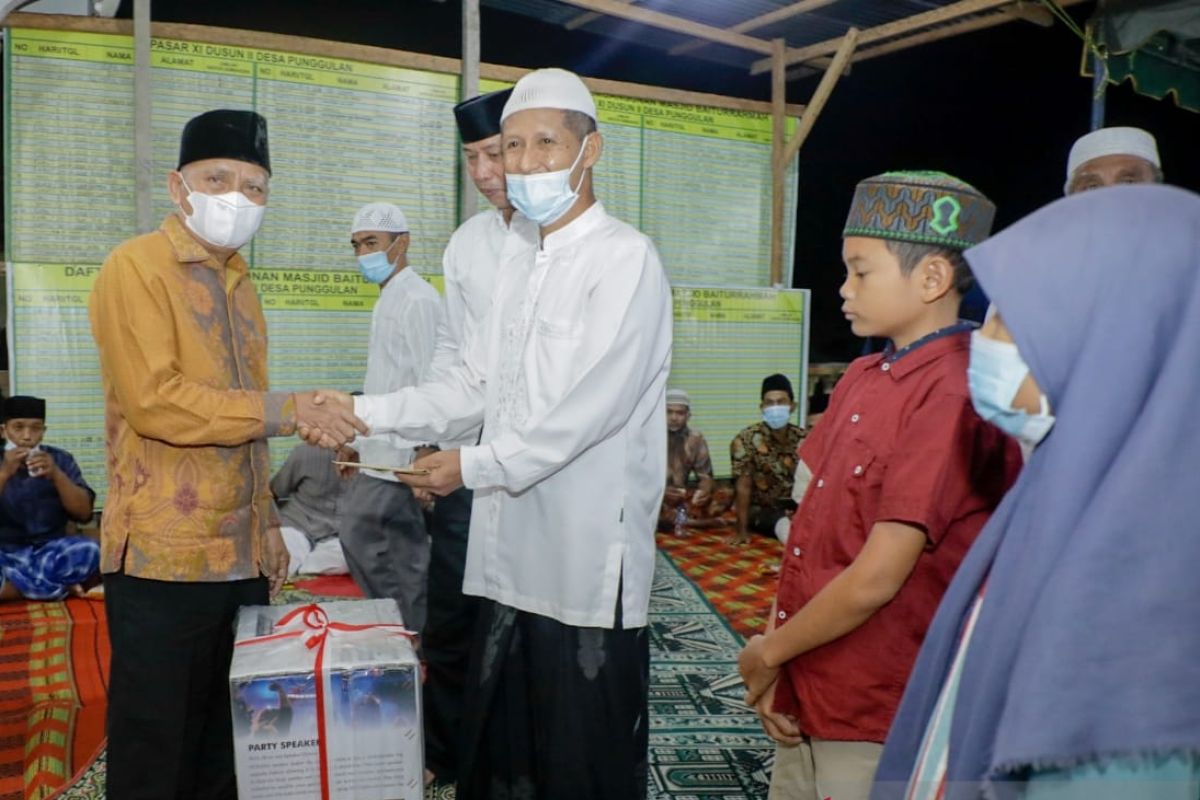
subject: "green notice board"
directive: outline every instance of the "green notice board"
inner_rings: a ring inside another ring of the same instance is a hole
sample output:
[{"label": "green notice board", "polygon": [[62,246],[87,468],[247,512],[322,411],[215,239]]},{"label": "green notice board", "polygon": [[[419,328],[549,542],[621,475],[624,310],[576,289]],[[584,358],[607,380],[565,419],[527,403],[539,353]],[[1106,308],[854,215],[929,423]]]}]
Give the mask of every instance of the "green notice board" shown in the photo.
[{"label": "green notice board", "polygon": [[801,406],[794,421],[804,420],[807,379],[808,327],[810,294],[808,290],[785,290],[698,288],[674,288],[674,353],[669,385],[689,392],[692,405],[691,427],[705,434],[712,457],[715,476],[730,476],[730,443],[737,431],[761,420],[760,391],[762,378],[777,372],[787,375],[792,382]]},{"label": "green notice board", "polygon": [[[157,38],[152,41],[153,165],[164,185],[154,198],[159,215],[171,212],[164,177],[176,164],[179,131],[188,118],[213,107],[254,108],[269,119],[273,168],[270,207],[262,229],[246,253],[269,322],[271,385],[282,390],[329,386],[350,389],[361,386],[374,288],[358,280],[348,245],[348,222],[361,203],[387,198],[403,207],[412,227],[411,263],[438,286],[442,250],[458,219],[458,146],[451,109],[459,91],[455,75],[263,49]],[[85,304],[94,275],[110,248],[134,234],[133,45],[126,35],[7,28],[4,52],[5,213],[10,371],[13,391],[47,397],[52,428],[49,441],[74,452],[90,482],[104,495],[102,394]],[[679,298],[717,290],[686,287],[716,285],[779,302],[793,294],[769,290],[770,122],[768,115],[600,95],[597,100],[606,149],[596,173],[599,195],[610,211],[654,237],[677,292],[676,382],[698,398],[697,425],[707,425],[717,465],[728,462],[721,439],[743,416],[728,403],[742,402],[739,386],[749,387],[745,422],[756,418],[754,397],[763,369],[803,375],[805,303],[800,298],[788,321],[713,317],[701,325]],[[792,177],[786,219],[794,220],[796,181]],[[289,448],[273,447],[276,464]]]}]

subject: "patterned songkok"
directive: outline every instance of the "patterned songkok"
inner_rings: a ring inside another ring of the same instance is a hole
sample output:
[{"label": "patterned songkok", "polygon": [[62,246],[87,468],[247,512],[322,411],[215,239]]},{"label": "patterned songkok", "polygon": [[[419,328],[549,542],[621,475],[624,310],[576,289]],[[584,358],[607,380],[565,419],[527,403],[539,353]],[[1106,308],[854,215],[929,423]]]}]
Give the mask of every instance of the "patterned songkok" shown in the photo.
[{"label": "patterned songkok", "polygon": [[966,249],[985,240],[990,234],[995,212],[995,205],[974,187],[945,173],[929,171],[888,172],[863,180],[857,186],[842,237],[857,236],[939,245],[954,249]]}]

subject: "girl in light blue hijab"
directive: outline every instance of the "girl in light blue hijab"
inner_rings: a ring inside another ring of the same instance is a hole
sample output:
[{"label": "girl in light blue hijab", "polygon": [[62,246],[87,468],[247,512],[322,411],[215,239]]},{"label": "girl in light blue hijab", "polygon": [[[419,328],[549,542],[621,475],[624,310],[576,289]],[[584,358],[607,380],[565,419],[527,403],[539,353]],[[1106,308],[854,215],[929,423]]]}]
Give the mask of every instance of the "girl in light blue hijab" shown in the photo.
[{"label": "girl in light blue hijab", "polygon": [[1200,798],[1200,401],[1200,196],[1168,186],[1129,186],[1071,196],[1031,215],[965,255],[998,312],[973,346],[970,384],[980,413],[1036,446],[1021,476],[960,567],[930,628],[881,758],[872,798],[1079,800]]}]

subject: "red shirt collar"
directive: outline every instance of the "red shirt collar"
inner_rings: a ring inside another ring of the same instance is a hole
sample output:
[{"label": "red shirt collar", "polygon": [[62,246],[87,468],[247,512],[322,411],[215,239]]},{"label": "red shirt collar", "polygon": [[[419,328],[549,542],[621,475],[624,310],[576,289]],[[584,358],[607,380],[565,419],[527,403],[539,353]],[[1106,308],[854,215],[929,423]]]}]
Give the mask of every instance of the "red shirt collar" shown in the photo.
[{"label": "red shirt collar", "polygon": [[890,344],[888,349],[874,357],[869,366],[888,372],[894,380],[899,380],[946,355],[957,350],[969,349],[969,333],[977,327],[973,322],[962,321],[930,333],[899,351],[892,350]]}]

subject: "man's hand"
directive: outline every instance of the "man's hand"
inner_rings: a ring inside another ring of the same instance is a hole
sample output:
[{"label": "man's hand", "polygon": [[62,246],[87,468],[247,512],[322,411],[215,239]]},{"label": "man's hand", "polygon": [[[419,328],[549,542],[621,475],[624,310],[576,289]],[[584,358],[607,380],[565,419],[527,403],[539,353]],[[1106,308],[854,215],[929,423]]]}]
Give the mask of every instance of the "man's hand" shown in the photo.
[{"label": "man's hand", "polygon": [[694,506],[706,509],[712,500],[712,495],[710,491],[703,489],[698,489],[693,496],[691,501]]},{"label": "man's hand", "polygon": [[397,478],[416,490],[427,490],[438,496],[448,495],[463,485],[461,470],[460,449],[436,452],[418,459],[412,464],[414,468],[430,470],[430,475],[415,475],[404,473],[395,473]]},{"label": "man's hand", "polygon": [[[425,511],[432,512],[435,501],[435,496],[430,490],[412,487],[414,497]],[[437,447],[427,446],[416,447],[415,453],[416,459],[419,460],[434,453],[440,452]]]},{"label": "man's hand", "polygon": [[763,635],[755,635],[749,640],[739,656],[738,663],[739,671],[747,688],[746,701],[747,705],[755,705],[771,685],[776,681],[779,671],[779,667],[771,667],[766,664],[764,659],[767,637]]},{"label": "man's hand", "polygon": [[40,450],[27,456],[26,465],[31,476],[52,479],[57,471],[58,467],[49,453]]},{"label": "man's hand", "polygon": [[428,489],[413,488],[412,491],[414,497],[425,512],[433,512],[436,496]]},{"label": "man's hand", "polygon": [[0,465],[0,470],[6,479],[15,475],[24,464],[29,452],[29,448],[18,447],[5,451],[3,461]]},{"label": "man's hand", "polygon": [[345,393],[327,390],[317,392],[294,393],[294,397],[298,435],[307,443],[330,449],[336,449],[353,440],[358,433],[369,434],[369,428],[353,414],[353,398]]},{"label": "man's hand", "polygon": [[334,405],[339,406],[352,413],[354,408],[354,401],[353,396],[345,392],[327,389],[314,392],[313,399],[315,405]]},{"label": "man's hand", "polygon": [[290,556],[282,537],[280,527],[272,525],[268,527],[264,544],[261,568],[263,575],[269,579],[269,593],[272,598],[280,591],[287,579]]},{"label": "man's hand", "polygon": [[790,716],[773,711],[777,682],[773,682],[753,706],[758,715],[763,728],[770,738],[785,746],[796,746],[803,742],[803,737],[796,720]]},{"label": "man's hand", "polygon": [[[344,462],[360,463],[359,453],[354,449],[348,446],[344,446],[337,449],[334,460]],[[351,478],[358,471],[355,467],[337,466],[336,469],[340,478],[345,479]]]}]

